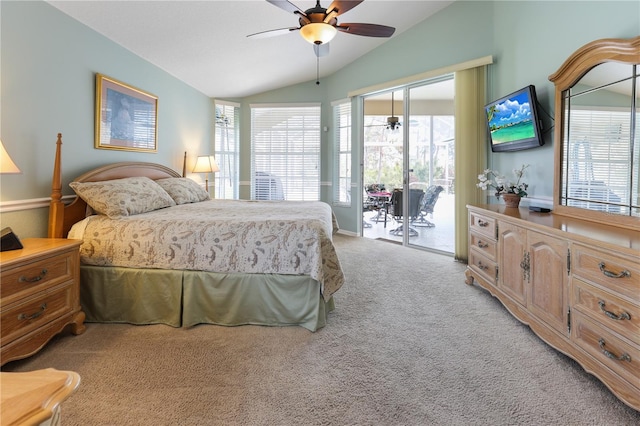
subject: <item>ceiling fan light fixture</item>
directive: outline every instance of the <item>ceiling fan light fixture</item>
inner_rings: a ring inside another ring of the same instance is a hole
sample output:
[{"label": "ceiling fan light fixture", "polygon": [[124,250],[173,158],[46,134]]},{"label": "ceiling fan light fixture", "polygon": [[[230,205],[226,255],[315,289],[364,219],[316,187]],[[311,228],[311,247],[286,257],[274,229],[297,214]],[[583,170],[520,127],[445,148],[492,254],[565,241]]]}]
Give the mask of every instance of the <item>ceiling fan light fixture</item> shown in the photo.
[{"label": "ceiling fan light fixture", "polygon": [[333,26],[323,22],[318,22],[316,23],[310,23],[305,25],[300,28],[300,33],[305,40],[312,44],[322,44],[329,43],[335,36],[338,30]]}]

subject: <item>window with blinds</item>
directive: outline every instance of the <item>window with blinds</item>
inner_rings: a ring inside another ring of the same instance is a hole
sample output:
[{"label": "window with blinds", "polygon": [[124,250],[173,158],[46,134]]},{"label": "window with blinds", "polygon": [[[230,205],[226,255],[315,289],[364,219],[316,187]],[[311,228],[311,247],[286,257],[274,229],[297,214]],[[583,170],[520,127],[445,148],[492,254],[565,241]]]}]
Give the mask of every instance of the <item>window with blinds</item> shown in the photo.
[{"label": "window with blinds", "polygon": [[334,205],[341,205],[350,206],[351,202],[351,152],[352,148],[351,121],[351,103],[349,99],[333,105],[334,125],[334,151],[335,155],[334,162],[336,166],[333,185],[334,189]]},{"label": "window with blinds", "polygon": [[234,103],[222,102],[216,101],[215,110],[215,157],[219,167],[220,171],[215,174],[215,198],[222,199],[239,199],[239,115],[240,105]]},{"label": "window with blinds", "polygon": [[251,132],[252,154],[251,163],[252,185],[252,200],[289,200],[308,201],[320,199],[320,139],[321,111],[320,104],[285,104],[281,105],[251,105]]},{"label": "window with blinds", "polygon": [[[563,165],[565,179],[563,183],[562,194],[568,206],[625,215],[630,215],[632,209],[638,210],[637,186],[639,158],[637,148],[633,154],[631,131],[632,114],[629,109],[596,109],[578,108],[574,106],[570,109],[569,125],[564,127],[568,133],[564,139],[570,142],[564,144]],[[635,189],[636,197],[631,196]]]}]

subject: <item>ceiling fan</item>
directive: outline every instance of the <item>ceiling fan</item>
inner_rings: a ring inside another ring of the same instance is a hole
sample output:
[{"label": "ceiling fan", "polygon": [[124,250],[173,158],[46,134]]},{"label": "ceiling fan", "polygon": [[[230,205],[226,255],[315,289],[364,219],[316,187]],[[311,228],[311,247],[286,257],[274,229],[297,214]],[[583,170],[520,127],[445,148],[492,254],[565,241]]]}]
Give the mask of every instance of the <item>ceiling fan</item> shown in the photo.
[{"label": "ceiling fan", "polygon": [[387,117],[386,128],[391,130],[392,131],[396,130],[395,129],[400,127],[402,123],[400,122],[398,117],[394,115],[394,92],[391,93],[392,98],[391,103],[391,116]]},{"label": "ceiling fan", "polygon": [[337,17],[365,1],[361,0],[346,1],[334,0],[327,9],[323,8],[318,0],[315,7],[303,11],[288,0],[267,0],[267,2],[288,12],[292,13],[298,17],[299,27],[293,27],[271,30],[252,34],[246,37],[261,38],[275,36],[292,32],[299,31],[303,38],[313,45],[316,56],[325,56],[328,52],[328,44],[339,31],[350,34],[372,37],[390,37],[395,32],[395,28],[383,25],[363,23],[352,23],[338,24]]}]

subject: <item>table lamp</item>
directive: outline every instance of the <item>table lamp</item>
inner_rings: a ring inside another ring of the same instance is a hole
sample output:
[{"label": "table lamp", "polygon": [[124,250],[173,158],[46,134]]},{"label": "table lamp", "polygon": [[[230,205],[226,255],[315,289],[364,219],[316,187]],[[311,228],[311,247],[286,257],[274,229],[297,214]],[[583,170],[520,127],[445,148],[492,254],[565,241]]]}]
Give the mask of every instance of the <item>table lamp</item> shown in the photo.
[{"label": "table lamp", "polygon": [[21,173],[20,169],[16,165],[10,157],[5,149],[3,144],[0,139],[0,174],[14,174]]},{"label": "table lamp", "polygon": [[[0,230],[0,251],[4,252],[5,251],[19,249],[23,247],[16,235],[12,232],[11,228],[7,227]],[[16,165],[7,153],[1,140],[0,141],[0,174],[14,174],[21,173],[20,169]]]},{"label": "table lamp", "polygon": [[212,156],[198,156],[196,162],[195,166],[192,171],[194,173],[205,173],[205,183],[206,191],[209,192],[208,183],[208,173],[216,172],[220,170],[214,157]]}]

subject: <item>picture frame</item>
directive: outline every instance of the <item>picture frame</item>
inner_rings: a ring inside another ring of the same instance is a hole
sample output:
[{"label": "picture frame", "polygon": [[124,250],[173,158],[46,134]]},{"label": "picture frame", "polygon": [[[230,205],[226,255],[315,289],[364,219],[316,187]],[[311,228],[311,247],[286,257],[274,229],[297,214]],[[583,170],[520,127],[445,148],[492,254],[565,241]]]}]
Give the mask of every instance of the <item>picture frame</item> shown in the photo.
[{"label": "picture frame", "polygon": [[158,100],[156,96],[142,90],[101,74],[97,73],[96,78],[95,142],[95,148],[131,151],[152,152],[157,152],[157,120]]}]

